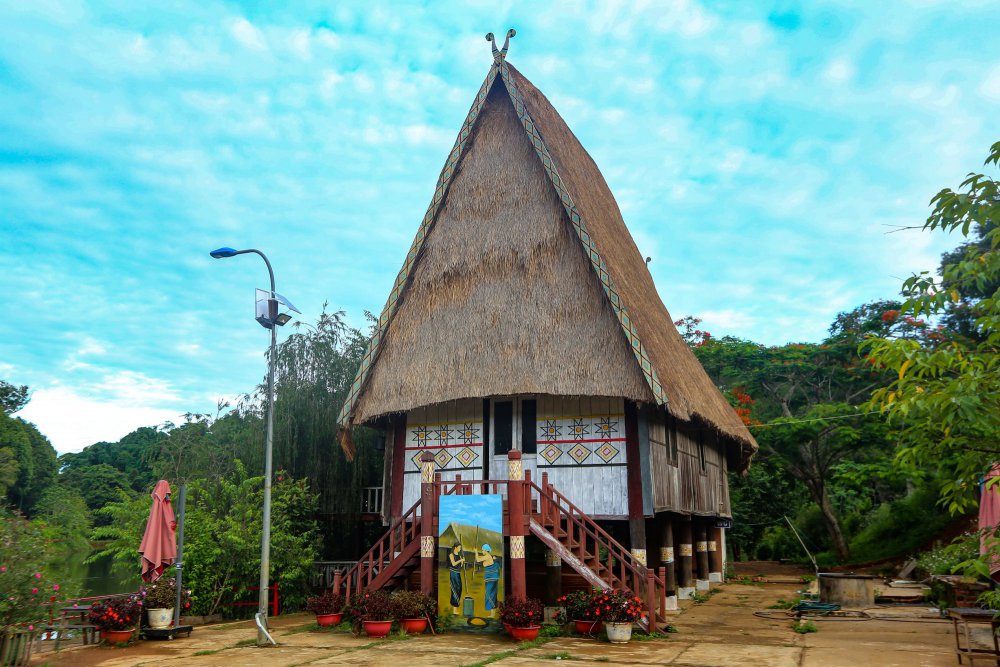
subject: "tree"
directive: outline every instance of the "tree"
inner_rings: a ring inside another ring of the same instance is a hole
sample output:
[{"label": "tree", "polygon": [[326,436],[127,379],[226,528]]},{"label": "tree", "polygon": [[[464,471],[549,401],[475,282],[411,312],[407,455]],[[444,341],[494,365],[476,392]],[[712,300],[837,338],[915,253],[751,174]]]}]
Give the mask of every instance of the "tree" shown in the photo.
[{"label": "tree", "polygon": [[94,513],[96,525],[104,525],[110,520],[108,516],[98,513],[102,508],[111,503],[120,501],[123,493],[127,498],[139,495],[132,491],[130,480],[124,473],[105,463],[95,465],[75,468],[61,475],[60,482],[66,486],[74,489],[84,498],[88,508]]},{"label": "tree", "polygon": [[780,418],[769,423],[767,428],[758,429],[757,438],[763,452],[771,454],[779,465],[805,486],[811,499],[818,505],[838,558],[843,561],[849,557],[848,544],[838,516],[830,497],[830,489],[837,465],[850,457],[857,457],[865,450],[877,450],[886,446],[888,432],[882,420],[858,415],[857,408],[844,404],[824,404],[815,406],[800,419]]},{"label": "tree", "polygon": [[[1000,228],[994,223],[1000,219],[1000,187],[995,179],[979,173],[970,173],[957,192],[946,187],[931,199],[932,211],[923,227],[928,231],[960,232],[966,239],[975,230],[978,238],[945,257],[938,277],[926,271],[908,278],[902,287],[906,298],[900,312],[914,318],[947,317],[963,310],[964,335],[930,340],[881,336],[863,344],[872,360],[892,372],[892,383],[873,392],[871,406],[882,411],[901,431],[901,443],[896,460],[909,468],[944,467],[949,473],[940,488],[943,501],[954,514],[974,506],[977,481],[1000,456],[1000,262]],[[1000,141],[992,146],[985,166],[1000,167]]]},{"label": "tree", "polygon": [[9,415],[16,413],[24,407],[29,400],[29,389],[26,385],[16,386],[0,379],[0,412]]}]

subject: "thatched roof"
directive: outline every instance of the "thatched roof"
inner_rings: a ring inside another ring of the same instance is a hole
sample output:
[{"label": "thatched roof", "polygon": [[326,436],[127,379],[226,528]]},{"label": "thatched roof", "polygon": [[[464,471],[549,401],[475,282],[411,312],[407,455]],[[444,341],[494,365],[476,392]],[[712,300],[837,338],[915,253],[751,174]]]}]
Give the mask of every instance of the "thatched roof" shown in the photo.
[{"label": "thatched roof", "polygon": [[678,419],[700,423],[741,446],[743,468],[758,445],[677,332],[607,185],[595,163],[546,98],[499,53],[477,97],[441,175],[433,199],[397,280],[341,416],[342,425],[365,423],[383,415],[455,399],[532,393],[579,396],[616,396],[661,406]]}]

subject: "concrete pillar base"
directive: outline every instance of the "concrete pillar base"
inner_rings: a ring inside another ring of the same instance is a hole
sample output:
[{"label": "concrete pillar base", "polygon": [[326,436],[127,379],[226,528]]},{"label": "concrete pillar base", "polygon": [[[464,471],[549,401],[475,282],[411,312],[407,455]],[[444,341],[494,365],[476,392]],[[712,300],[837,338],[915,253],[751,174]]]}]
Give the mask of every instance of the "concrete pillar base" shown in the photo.
[{"label": "concrete pillar base", "polygon": [[696,579],[696,589],[699,591],[706,591],[710,589],[710,581],[705,579]]},{"label": "concrete pillar base", "polygon": [[712,583],[719,583],[723,582],[723,577],[721,572],[710,572],[708,581]]},{"label": "concrete pillar base", "polygon": [[678,595],[665,596],[665,611],[674,611],[678,610]]},{"label": "concrete pillar base", "polygon": [[685,599],[691,599],[692,595],[695,591],[695,588],[691,587],[679,587],[677,593],[677,598],[682,600]]}]

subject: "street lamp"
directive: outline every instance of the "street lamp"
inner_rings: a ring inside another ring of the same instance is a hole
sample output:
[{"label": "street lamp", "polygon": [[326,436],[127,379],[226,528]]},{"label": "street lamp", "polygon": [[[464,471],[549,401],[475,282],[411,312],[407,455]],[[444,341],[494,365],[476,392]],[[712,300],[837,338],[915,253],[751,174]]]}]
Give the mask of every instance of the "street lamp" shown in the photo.
[{"label": "street lamp", "polygon": [[267,384],[267,405],[265,451],[265,476],[260,578],[259,587],[259,608],[255,619],[258,627],[257,646],[262,646],[269,642],[276,644],[267,631],[269,580],[271,493],[272,481],[272,455],[274,403],[274,375],[276,352],[276,327],[286,324],[292,317],[288,312],[279,312],[279,305],[283,305],[289,310],[300,313],[288,300],[276,293],[274,274],[270,262],[264,253],[255,249],[235,250],[227,246],[210,252],[211,257],[218,259],[233,257],[237,255],[251,253],[258,254],[264,261],[268,270],[270,281],[270,292],[257,289],[256,310],[256,320],[263,326],[271,331]]}]

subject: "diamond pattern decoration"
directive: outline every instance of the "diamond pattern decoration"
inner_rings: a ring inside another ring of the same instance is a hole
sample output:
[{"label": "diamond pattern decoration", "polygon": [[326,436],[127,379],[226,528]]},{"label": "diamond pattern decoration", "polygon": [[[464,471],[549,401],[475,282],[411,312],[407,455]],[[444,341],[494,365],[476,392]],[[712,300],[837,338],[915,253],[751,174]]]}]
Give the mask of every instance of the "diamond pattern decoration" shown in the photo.
[{"label": "diamond pattern decoration", "polygon": [[555,445],[549,444],[539,453],[550,465],[560,458],[563,453],[561,449]]},{"label": "diamond pattern decoration", "polygon": [[415,455],[410,458],[418,469],[421,467],[421,457],[424,451],[418,451]]},{"label": "diamond pattern decoration", "polygon": [[468,447],[461,449],[455,457],[464,467],[468,467],[480,456],[474,450]]},{"label": "diamond pattern decoration", "polygon": [[581,444],[578,443],[568,451],[569,456],[575,460],[579,464],[583,463],[591,454],[591,450]]},{"label": "diamond pattern decoration", "polygon": [[606,463],[608,463],[619,454],[619,450],[609,443],[604,443],[593,452]]},{"label": "diamond pattern decoration", "polygon": [[443,468],[454,458],[446,449],[441,449],[435,456],[435,462],[439,468]]}]

